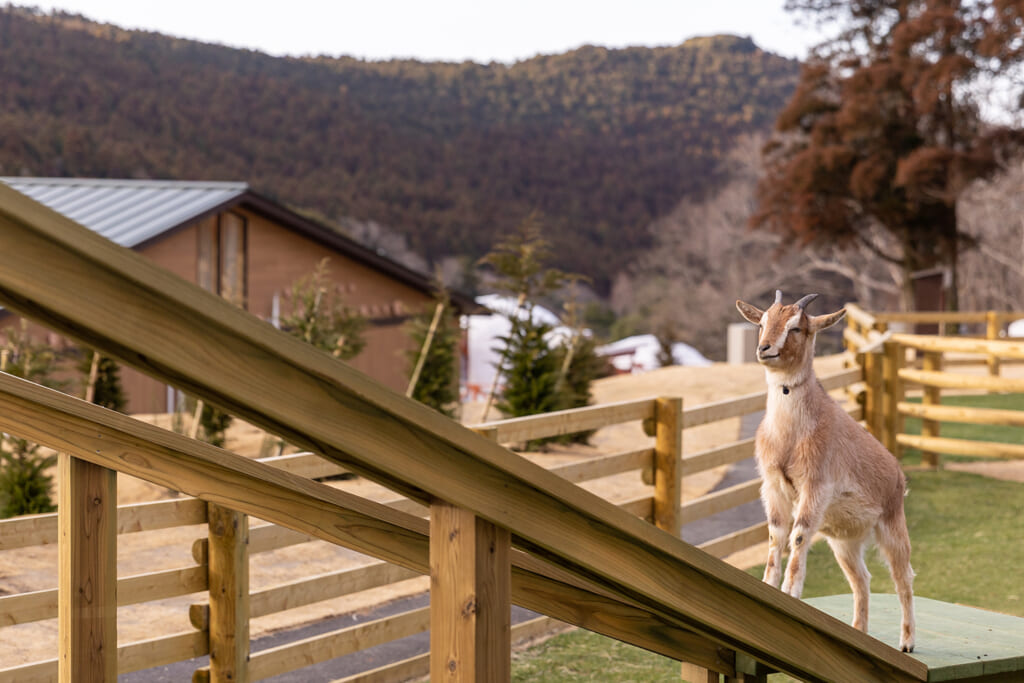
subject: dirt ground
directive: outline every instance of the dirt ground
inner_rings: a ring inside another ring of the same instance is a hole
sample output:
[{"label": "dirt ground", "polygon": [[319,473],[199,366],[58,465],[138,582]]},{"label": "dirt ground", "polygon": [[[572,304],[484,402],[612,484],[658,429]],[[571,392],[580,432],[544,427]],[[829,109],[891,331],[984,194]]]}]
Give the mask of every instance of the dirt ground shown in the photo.
[{"label": "dirt ground", "polygon": [[[715,364],[709,367],[671,367],[641,375],[621,375],[597,381],[593,387],[594,402],[601,404],[657,396],[681,396],[688,407],[763,390],[764,373],[756,364],[738,365]],[[255,590],[373,562],[371,558],[324,542],[316,541],[251,556],[251,590]],[[205,527],[195,526],[122,535],[117,542],[120,577],[195,565],[190,552],[192,541],[205,535]],[[424,577],[252,620],[251,637],[345,613],[369,609],[378,603],[427,590],[429,580]],[[189,603],[204,601],[204,593],[119,608],[118,613],[118,639],[121,644],[192,630],[186,615]],[[53,588],[57,582],[57,549],[54,545],[0,552],[0,595]],[[0,628],[0,669],[57,656],[57,620],[51,620]],[[639,421],[600,429],[587,447],[557,447],[548,452],[526,454],[529,458],[547,465],[578,461],[602,454],[642,448],[654,442],[643,433]],[[737,439],[739,419],[731,419],[685,432],[684,452],[692,453]],[[649,491],[635,472],[588,482],[584,487],[615,502]],[[175,492],[127,476],[118,476],[118,497],[121,504],[177,497]],[[229,432],[227,448],[248,457],[258,456],[264,432],[247,424],[235,424]],[[683,499],[693,499],[713,488],[724,474],[724,467],[685,479]],[[372,482],[357,479],[331,484],[375,500],[394,499],[396,494]],[[986,470],[981,473],[1024,481],[1024,463],[981,463],[969,467]],[[755,548],[727,559],[738,566],[749,566],[763,560],[764,548]],[[819,375],[842,369],[841,355],[816,360]],[[482,405],[466,405],[461,421],[471,425],[481,421]],[[147,418],[168,427],[169,419],[163,416]]]}]

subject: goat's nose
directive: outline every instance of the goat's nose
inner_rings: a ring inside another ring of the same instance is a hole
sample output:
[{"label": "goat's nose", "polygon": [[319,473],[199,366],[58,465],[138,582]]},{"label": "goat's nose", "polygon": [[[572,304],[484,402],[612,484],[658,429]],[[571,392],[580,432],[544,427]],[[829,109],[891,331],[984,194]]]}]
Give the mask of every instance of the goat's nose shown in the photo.
[{"label": "goat's nose", "polygon": [[769,344],[763,344],[758,347],[758,352],[762,353],[767,351],[771,348]]}]

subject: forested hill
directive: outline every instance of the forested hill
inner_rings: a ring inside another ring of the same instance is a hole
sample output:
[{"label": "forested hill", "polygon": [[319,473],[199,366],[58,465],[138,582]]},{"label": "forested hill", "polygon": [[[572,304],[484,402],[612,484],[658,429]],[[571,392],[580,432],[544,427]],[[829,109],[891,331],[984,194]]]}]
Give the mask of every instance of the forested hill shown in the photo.
[{"label": "forested hill", "polygon": [[768,127],[794,87],[799,64],[761,50],[748,39],[728,36],[691,39],[677,47],[618,49],[583,47],[566,54],[538,57],[511,65],[404,61],[370,62],[347,58],[284,58],[93,23],[79,17],[0,7],[0,174],[245,180],[262,192],[328,220],[375,220],[408,236],[412,247],[432,260],[448,254],[482,255],[499,236],[536,211],[548,229],[561,267],[591,275],[601,288],[648,241],[647,226],[652,219],[668,212],[682,196],[703,191],[718,180],[717,163],[739,133]]}]

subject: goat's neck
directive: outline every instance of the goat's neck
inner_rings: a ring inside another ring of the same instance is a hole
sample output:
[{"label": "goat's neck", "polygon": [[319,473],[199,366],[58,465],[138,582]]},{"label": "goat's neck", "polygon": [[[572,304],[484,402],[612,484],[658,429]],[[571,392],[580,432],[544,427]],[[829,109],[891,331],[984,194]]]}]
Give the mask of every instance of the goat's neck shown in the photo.
[{"label": "goat's neck", "polygon": [[811,363],[806,363],[793,370],[788,371],[765,368],[769,399],[776,395],[789,395],[794,392],[806,390],[814,385],[815,375]]}]

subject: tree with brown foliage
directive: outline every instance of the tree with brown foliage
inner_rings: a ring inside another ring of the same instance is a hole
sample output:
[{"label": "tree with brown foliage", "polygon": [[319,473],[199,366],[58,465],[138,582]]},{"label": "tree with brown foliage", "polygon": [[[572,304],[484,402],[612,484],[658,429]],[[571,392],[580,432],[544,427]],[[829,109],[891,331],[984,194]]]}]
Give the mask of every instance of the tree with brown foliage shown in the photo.
[{"label": "tree with brown foliage", "polygon": [[[992,79],[1019,72],[1024,58],[1024,4],[1011,0],[787,0],[787,9],[808,14],[824,23],[839,23],[840,33],[815,49],[802,71],[797,91],[776,121],[777,137],[765,147],[767,169],[758,189],[759,208],[750,223],[781,233],[796,244],[834,243],[863,246],[903,270],[903,304],[912,302],[911,272],[943,265],[954,274],[946,306],[956,308],[956,267],[961,249],[973,243],[957,222],[957,200],[973,181],[994,175],[1008,152],[1024,140],[1021,130],[984,119],[979,98],[981,88]],[[1024,85],[1003,81],[1024,96]]]}]

